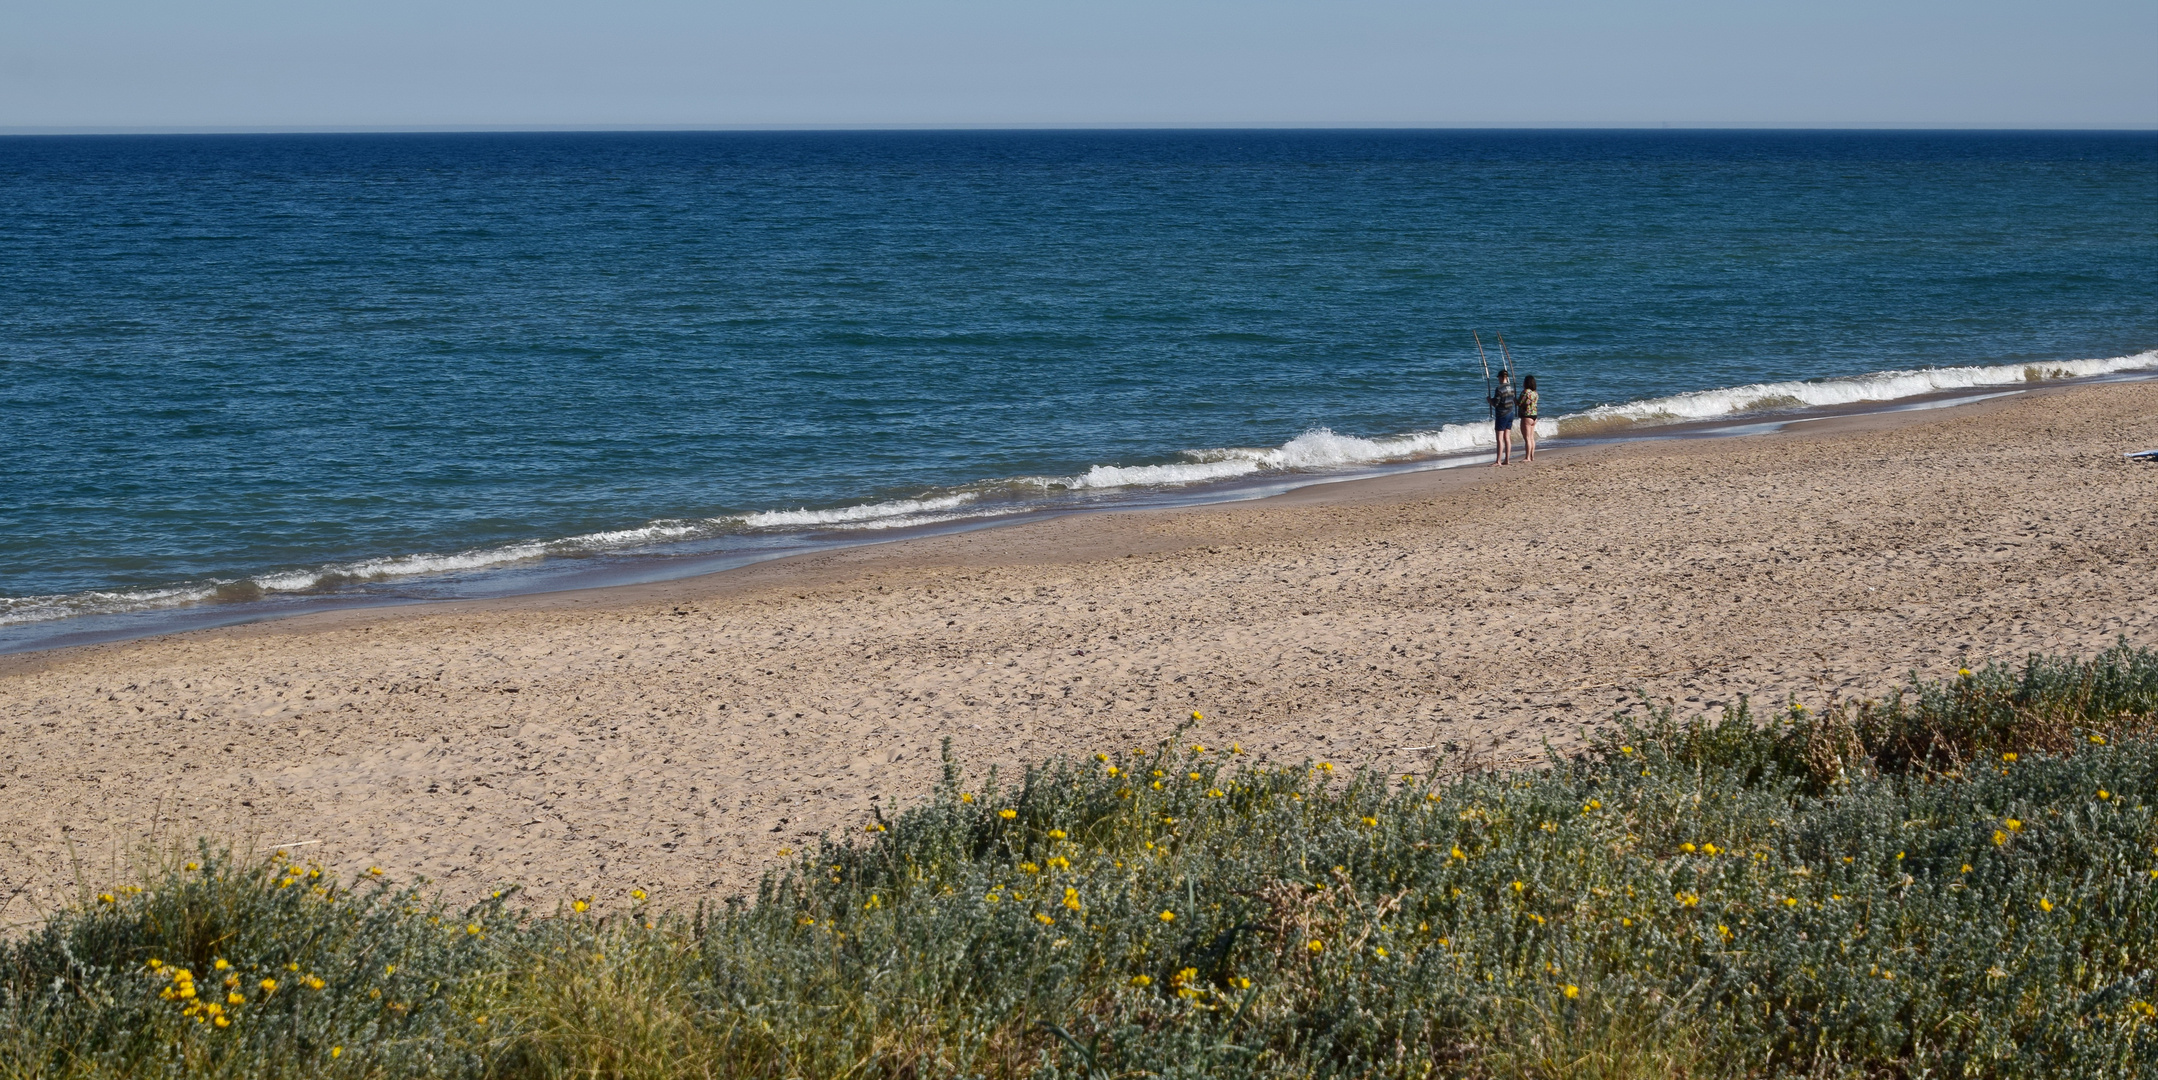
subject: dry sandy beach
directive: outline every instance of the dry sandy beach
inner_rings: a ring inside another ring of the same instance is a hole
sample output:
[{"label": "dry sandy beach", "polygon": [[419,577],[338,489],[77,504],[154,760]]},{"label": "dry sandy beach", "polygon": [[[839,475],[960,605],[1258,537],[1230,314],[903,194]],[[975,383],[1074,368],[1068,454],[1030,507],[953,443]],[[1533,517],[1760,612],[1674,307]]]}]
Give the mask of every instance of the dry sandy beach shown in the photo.
[{"label": "dry sandy beach", "polygon": [[1508,759],[1531,759],[1642,692],[1713,710],[1745,693],[1818,701],[1951,673],[1961,660],[2158,642],[2158,466],[2125,461],[2122,452],[2158,446],[2158,382],[2051,389],[1955,408],[1823,420],[1751,437],[1554,448],[1532,467],[1456,469],[1321,486],[1258,502],[1172,511],[1086,515],[806,557],[695,580],[512,600],[349,612],[0,660],[0,922],[19,922],[72,897],[78,873],[111,881],[117,849],[154,834],[284,843],[340,869],[429,876],[455,896],[518,881],[541,903],[644,887],[673,904],[751,884],[781,848],[917,798],[936,774],[942,737],[970,770],[1152,742],[1198,708],[1203,740],[1260,755],[1419,770],[1449,741]]}]

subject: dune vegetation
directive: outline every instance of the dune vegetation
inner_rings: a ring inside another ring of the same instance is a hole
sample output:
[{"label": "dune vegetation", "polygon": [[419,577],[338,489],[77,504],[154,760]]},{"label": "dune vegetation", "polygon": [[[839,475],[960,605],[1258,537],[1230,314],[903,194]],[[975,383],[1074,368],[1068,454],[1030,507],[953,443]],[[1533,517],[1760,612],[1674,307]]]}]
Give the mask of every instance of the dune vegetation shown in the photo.
[{"label": "dune vegetation", "polygon": [[798,853],[751,896],[663,911],[631,886],[534,914],[514,887],[464,908],[390,872],[342,881],[285,853],[251,858],[212,846],[147,859],[139,880],[92,895],[0,946],[0,1071],[9,1076],[902,1077],[2117,1077],[2158,1071],[2158,652],[2122,645],[2096,657],[1986,666],[1876,700],[1735,710],[1715,720],[1660,711],[1614,718],[1584,753],[1516,773],[1482,769],[1459,755],[1425,775],[1381,775],[1342,763],[1262,763],[1188,725],[1160,743],[968,782],[955,766],[919,806]]}]

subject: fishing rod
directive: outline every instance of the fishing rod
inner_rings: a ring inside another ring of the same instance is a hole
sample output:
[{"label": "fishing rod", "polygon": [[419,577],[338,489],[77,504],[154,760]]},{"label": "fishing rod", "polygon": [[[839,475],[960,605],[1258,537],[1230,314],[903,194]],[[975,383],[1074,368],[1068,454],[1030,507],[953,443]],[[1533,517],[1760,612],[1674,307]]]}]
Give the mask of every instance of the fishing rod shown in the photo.
[{"label": "fishing rod", "polygon": [[1476,343],[1483,366],[1487,389],[1487,397],[1493,393],[1490,370],[1489,369],[1488,360],[1480,341],[1480,335],[1472,329],[1472,337]]},{"label": "fishing rod", "polygon": [[1502,349],[1502,354],[1504,366],[1502,370],[1509,374],[1514,370],[1511,363],[1510,356],[1510,352],[1507,351],[1507,347],[1502,332],[1497,334],[1497,337]]}]

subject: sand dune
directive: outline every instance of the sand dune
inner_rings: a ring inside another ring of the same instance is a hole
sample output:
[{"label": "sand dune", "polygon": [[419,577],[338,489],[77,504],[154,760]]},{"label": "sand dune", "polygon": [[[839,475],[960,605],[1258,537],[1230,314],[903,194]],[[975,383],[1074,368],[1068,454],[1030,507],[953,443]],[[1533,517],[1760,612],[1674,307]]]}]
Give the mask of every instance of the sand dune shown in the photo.
[{"label": "sand dune", "polygon": [[1646,695],[1711,710],[1752,692],[1807,700],[1879,692],[1913,669],[1935,678],[1974,658],[2158,641],[2158,466],[2124,461],[2122,451],[2158,446],[2158,383],[2052,389],[1952,409],[1827,420],[1748,438],[1554,448],[1532,468],[1455,470],[1312,488],[1261,502],[1172,511],[1089,515],[802,558],[691,581],[504,601],[351,612],[0,660],[0,918],[17,922],[71,896],[77,870],[107,880],[116,848],[152,833],[316,842],[302,850],[335,866],[428,875],[456,895],[520,881],[542,901],[642,886],[671,903],[749,885],[780,849],[915,798],[936,775],[942,737],[970,769],[1150,742],[1202,709],[1201,739],[1275,757],[1424,770],[1447,742],[1516,761],[1577,740],[1581,726]]}]

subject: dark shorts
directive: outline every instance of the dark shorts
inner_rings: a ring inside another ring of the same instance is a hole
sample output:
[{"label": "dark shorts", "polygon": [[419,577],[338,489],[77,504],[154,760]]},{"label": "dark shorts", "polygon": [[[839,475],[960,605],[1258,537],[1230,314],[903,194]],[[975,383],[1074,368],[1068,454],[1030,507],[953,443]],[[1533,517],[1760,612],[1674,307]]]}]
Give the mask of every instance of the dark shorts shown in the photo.
[{"label": "dark shorts", "polygon": [[1515,424],[1516,414],[1511,411],[1497,413],[1495,424],[1495,430],[1508,430]]}]

